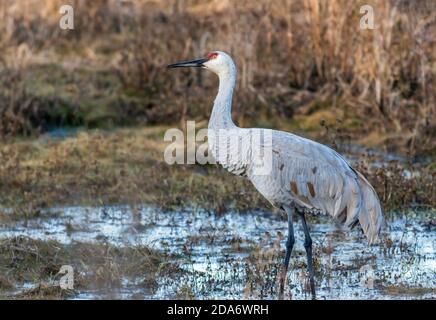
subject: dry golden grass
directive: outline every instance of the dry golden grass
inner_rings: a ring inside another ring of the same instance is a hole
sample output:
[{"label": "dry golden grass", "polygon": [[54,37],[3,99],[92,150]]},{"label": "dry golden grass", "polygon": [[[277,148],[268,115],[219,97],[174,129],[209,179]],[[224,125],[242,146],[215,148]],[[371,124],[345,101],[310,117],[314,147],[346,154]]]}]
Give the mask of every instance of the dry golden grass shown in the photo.
[{"label": "dry golden grass", "polygon": [[[3,206],[12,208],[16,217],[28,219],[39,214],[41,208],[66,205],[87,205],[96,206],[112,204],[152,204],[163,208],[186,207],[196,207],[212,210],[218,214],[230,210],[242,211],[254,209],[262,209],[271,210],[271,206],[267,203],[248,181],[240,177],[236,177],[213,165],[167,165],[163,156],[166,143],[162,141],[166,126],[139,129],[120,129],[110,132],[97,131],[81,132],[65,139],[52,139],[42,136],[36,140],[22,139],[0,144],[0,201]],[[436,173],[434,165],[406,164],[390,162],[377,169],[370,166],[377,158],[362,156],[357,168],[367,176],[376,189],[383,203],[384,209],[403,209],[414,204],[424,206],[436,206],[434,195],[436,191],[435,177]],[[404,169],[414,174],[410,178],[405,176]],[[5,219],[11,215],[0,215],[0,219]]]},{"label": "dry golden grass", "polygon": [[163,127],[138,129],[120,129],[114,132],[83,132],[74,137],[63,140],[47,140],[42,137],[38,141],[30,140],[8,143],[0,145],[0,157],[2,165],[0,169],[0,195],[3,206],[12,206],[20,216],[30,216],[41,207],[49,207],[55,205],[76,204],[101,205],[115,203],[126,203],[133,204],[150,203],[166,208],[174,206],[199,206],[220,212],[233,208],[240,210],[262,205],[264,201],[246,181],[240,178],[231,179],[220,170],[211,167],[168,165],[164,162],[163,153],[166,145],[163,141]]},{"label": "dry golden grass", "polygon": [[[432,152],[435,147],[433,137],[436,131],[435,88],[435,34],[436,4],[433,0],[411,1],[279,0],[243,1],[134,1],[101,0],[89,2],[77,0],[68,1],[75,7],[75,31],[62,31],[58,26],[58,8],[64,1],[8,0],[0,3],[0,51],[2,55],[0,71],[2,82],[0,93],[1,132],[13,134],[33,132],[42,119],[49,124],[71,123],[88,124],[100,123],[79,114],[73,122],[64,120],[75,116],[86,104],[102,110],[96,115],[90,116],[117,123],[119,109],[140,110],[148,123],[167,123],[186,118],[203,119],[208,116],[216,79],[195,70],[168,74],[164,69],[165,64],[181,59],[200,56],[209,50],[219,49],[228,51],[235,57],[240,73],[235,116],[239,123],[246,124],[261,121],[271,121],[284,116],[291,121],[294,114],[306,115],[307,106],[315,102],[323,103],[329,112],[341,114],[343,123],[355,123],[357,118],[359,125],[346,128],[358,138],[374,131],[385,137],[395,132],[404,136],[399,145],[413,153]],[[31,90],[25,79],[30,67],[47,63],[55,64],[75,74],[88,67],[89,82],[79,85],[73,77],[67,87],[56,88],[62,91],[73,90],[73,94],[60,104],[56,98],[61,92],[42,97],[40,91]],[[376,30],[359,30],[360,6],[364,4],[373,5]],[[118,82],[109,82],[93,75],[99,69],[118,77]],[[69,110],[63,118],[50,116],[50,112],[63,106]],[[134,121],[138,113],[130,111],[121,115]],[[114,96],[112,100],[100,100],[99,96]],[[384,144],[398,143],[387,139]]]}]

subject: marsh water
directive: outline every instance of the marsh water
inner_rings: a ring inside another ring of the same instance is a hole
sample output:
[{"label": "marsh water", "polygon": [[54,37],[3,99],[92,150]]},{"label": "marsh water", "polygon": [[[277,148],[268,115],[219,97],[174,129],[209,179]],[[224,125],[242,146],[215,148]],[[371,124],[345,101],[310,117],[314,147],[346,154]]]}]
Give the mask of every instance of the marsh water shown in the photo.
[{"label": "marsh water", "polygon": [[[193,297],[200,299],[275,299],[277,295],[276,289],[277,271],[284,253],[286,223],[283,217],[266,212],[228,213],[220,215],[202,210],[189,209],[172,211],[163,211],[153,207],[112,206],[108,207],[76,207],[54,208],[42,213],[39,217],[17,222],[3,224],[0,230],[0,238],[23,236],[44,240],[53,239],[65,244],[77,242],[109,243],[118,247],[140,245],[168,253],[168,263],[176,264],[180,274],[176,277],[156,276],[157,285],[151,290],[144,290],[140,276],[132,278],[123,278],[119,287],[110,289],[76,290],[71,299],[98,299],[113,298],[136,299],[165,299],[179,297],[180,292],[188,290]],[[328,218],[324,217],[310,219],[310,225],[315,255],[317,295],[319,299],[436,299],[436,230],[434,213],[421,212],[407,214],[395,213],[388,216],[388,225],[383,234],[383,243],[370,247],[359,230],[345,230]],[[292,255],[286,290],[295,299],[308,299],[306,263],[301,225],[296,221],[296,245]],[[33,283],[24,283],[17,291],[32,288]]]}]

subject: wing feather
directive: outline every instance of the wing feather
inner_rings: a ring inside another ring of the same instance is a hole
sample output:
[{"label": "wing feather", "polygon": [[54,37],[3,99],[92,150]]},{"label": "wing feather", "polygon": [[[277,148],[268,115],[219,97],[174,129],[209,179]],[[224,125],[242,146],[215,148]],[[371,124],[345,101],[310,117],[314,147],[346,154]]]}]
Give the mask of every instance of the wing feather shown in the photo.
[{"label": "wing feather", "polygon": [[360,222],[363,229],[371,241],[380,230],[383,218],[381,214],[380,204],[374,190],[363,176],[352,168],[344,158],[335,151],[319,143],[290,134],[285,133],[278,138],[274,140],[274,146],[278,151],[276,155],[276,162],[283,168],[279,171],[280,180],[290,193],[297,204],[309,209],[316,209],[337,219],[348,227],[352,227]]}]

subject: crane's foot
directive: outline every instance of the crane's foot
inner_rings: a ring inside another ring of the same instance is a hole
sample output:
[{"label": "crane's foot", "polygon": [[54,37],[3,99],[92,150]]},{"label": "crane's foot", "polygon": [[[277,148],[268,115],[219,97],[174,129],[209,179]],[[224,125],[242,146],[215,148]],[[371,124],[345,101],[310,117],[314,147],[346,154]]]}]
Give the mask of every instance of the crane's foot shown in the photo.
[{"label": "crane's foot", "polygon": [[309,229],[306,222],[304,214],[301,214],[302,221],[303,225],[303,229],[305,234],[305,240],[304,245],[307,257],[307,263],[309,274],[310,288],[312,297],[312,301],[316,299],[315,291],[314,272],[313,262],[312,249],[312,240],[310,236]]},{"label": "crane's foot", "polygon": [[311,246],[306,248],[307,252],[308,263],[309,279],[310,289],[312,297],[312,300],[315,300],[316,298],[315,288],[314,273],[313,261],[312,254],[312,250]]},{"label": "crane's foot", "polygon": [[305,287],[308,292],[310,290],[312,300],[316,300],[316,295],[314,281],[309,277],[308,281],[305,282]]},{"label": "crane's foot", "polygon": [[[283,265],[280,271],[279,276],[279,287],[278,300],[283,300],[284,298],[284,289],[286,278],[287,273],[287,269],[286,266]],[[290,293],[290,298],[291,300],[292,296]]]},{"label": "crane's foot", "polygon": [[283,300],[284,290],[284,284],[286,276],[286,271],[284,267],[282,267],[281,271],[280,269],[279,280],[279,293],[278,298],[279,300]]},{"label": "crane's foot", "polygon": [[316,300],[316,296],[315,287],[314,280],[312,277],[310,280],[310,284],[311,290],[312,300]]},{"label": "crane's foot", "polygon": [[[290,258],[295,241],[294,236],[293,222],[292,220],[295,207],[283,207],[283,210],[287,213],[288,219],[288,238],[286,244],[286,252],[284,262],[281,270],[279,276],[279,299],[283,299],[284,295],[284,287]],[[292,298],[291,292],[289,298]]]}]

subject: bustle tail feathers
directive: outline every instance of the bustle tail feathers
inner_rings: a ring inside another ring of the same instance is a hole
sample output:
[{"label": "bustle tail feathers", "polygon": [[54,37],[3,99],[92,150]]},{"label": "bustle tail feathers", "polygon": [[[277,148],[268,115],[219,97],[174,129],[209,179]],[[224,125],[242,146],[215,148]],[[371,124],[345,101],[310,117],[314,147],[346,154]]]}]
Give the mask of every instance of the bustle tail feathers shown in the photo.
[{"label": "bustle tail feathers", "polygon": [[374,189],[364,176],[360,173],[356,171],[358,175],[358,183],[362,193],[362,198],[361,209],[359,213],[358,218],[360,225],[370,244],[375,243],[379,241],[379,235],[381,230],[385,223],[379,199]]}]

